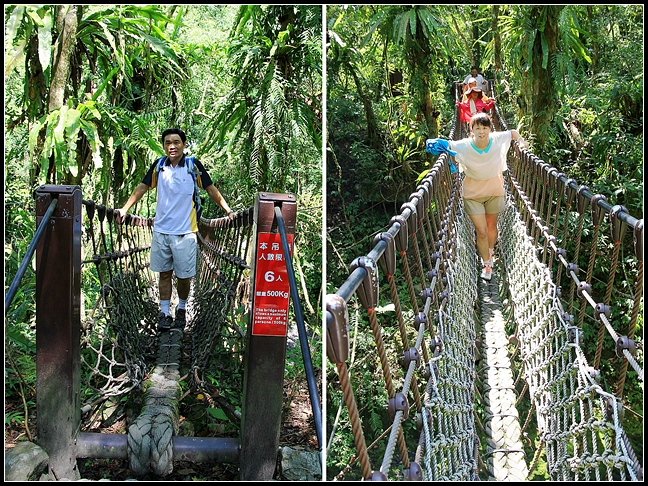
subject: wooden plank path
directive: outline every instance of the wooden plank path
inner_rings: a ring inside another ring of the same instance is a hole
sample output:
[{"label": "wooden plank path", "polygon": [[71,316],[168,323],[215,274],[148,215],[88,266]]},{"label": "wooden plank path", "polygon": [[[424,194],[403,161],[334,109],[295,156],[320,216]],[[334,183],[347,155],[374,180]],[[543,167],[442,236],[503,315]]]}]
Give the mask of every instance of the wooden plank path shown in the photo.
[{"label": "wooden plank path", "polygon": [[505,321],[502,314],[499,293],[498,277],[494,268],[492,279],[488,282],[481,280],[479,285],[482,335],[482,367],[480,371],[485,391],[483,395],[485,406],[485,429],[488,436],[485,463],[492,481],[526,481],[529,473],[525,459],[523,445],[520,438],[521,434],[518,412],[515,405],[517,399],[508,351],[509,340],[505,328]]}]

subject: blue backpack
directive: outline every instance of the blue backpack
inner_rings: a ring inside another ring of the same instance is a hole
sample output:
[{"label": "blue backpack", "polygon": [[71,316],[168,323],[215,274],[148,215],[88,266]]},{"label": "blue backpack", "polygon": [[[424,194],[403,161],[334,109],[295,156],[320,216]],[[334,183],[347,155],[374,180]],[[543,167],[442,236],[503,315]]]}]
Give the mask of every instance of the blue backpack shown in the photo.
[{"label": "blue backpack", "polygon": [[[202,208],[198,185],[196,176],[202,173],[196,169],[195,164],[195,156],[185,156],[185,163],[187,170],[187,172],[191,175],[194,182],[194,187],[193,200],[195,205],[196,211],[196,218],[198,222],[201,216]],[[157,161],[156,176],[159,177],[159,173],[164,166],[167,156],[161,156]]]}]

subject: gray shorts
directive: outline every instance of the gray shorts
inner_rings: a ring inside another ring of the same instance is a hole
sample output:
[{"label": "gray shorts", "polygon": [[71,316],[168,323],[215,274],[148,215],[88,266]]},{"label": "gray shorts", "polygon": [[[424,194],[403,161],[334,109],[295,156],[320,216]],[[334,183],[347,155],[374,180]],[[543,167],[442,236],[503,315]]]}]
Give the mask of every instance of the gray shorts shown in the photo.
[{"label": "gray shorts", "polygon": [[465,212],[470,215],[489,214],[498,214],[504,210],[506,206],[506,200],[504,196],[492,196],[490,197],[472,199],[464,199],[464,204]]},{"label": "gray shorts", "polygon": [[154,231],[151,246],[150,269],[155,272],[167,272],[173,270],[177,278],[185,279],[193,277],[196,273],[196,258],[197,238],[195,233],[191,233],[183,235],[174,235],[162,234]]}]

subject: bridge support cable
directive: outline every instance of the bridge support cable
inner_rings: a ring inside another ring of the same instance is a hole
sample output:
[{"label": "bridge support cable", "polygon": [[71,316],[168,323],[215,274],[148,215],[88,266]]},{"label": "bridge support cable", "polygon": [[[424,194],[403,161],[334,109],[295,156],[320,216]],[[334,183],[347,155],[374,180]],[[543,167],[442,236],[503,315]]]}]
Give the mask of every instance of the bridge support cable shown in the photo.
[{"label": "bridge support cable", "polygon": [[5,318],[10,307],[14,297],[18,289],[23,276],[30,263],[37,245],[47,226],[58,203],[58,198],[52,199],[48,208],[42,217],[32,240],[24,256],[5,297]]},{"label": "bridge support cable", "polygon": [[275,206],[275,216],[281,238],[284,260],[286,264],[295,315],[298,328],[299,339],[302,353],[310,396],[310,400],[315,424],[319,450],[321,451],[323,442],[322,437],[322,421],[320,399],[313,368],[307,333],[304,323],[292,262],[288,240],[280,206]]},{"label": "bridge support cable", "polygon": [[[586,356],[592,364],[592,372],[598,377],[600,364],[604,362],[618,371],[614,392],[620,405],[627,399],[624,389],[628,368],[632,368],[639,380],[643,383],[643,354],[634,337],[639,310],[643,308],[643,219],[637,219],[630,215],[625,207],[607,203],[604,195],[591,193],[588,187],[565,175],[526,150],[515,148],[509,175],[510,186],[529,233],[539,235],[544,242],[542,251],[544,260],[549,257],[549,270],[557,287],[557,297],[567,310],[562,316],[570,324],[574,322],[573,311],[578,308],[577,328],[589,334],[592,328],[597,335],[595,351]],[[619,252],[626,230],[631,228],[634,239],[634,256],[630,253],[620,258]],[[533,189],[541,184],[547,189],[546,221],[541,217],[543,204]],[[633,464],[637,477],[642,478],[642,465],[632,458],[636,457],[630,447],[625,458]],[[605,229],[607,223],[611,234],[610,244],[603,244],[595,238]],[[560,285],[563,269],[570,282],[570,293],[561,292]],[[632,302],[628,325],[620,329],[618,324],[628,312],[624,302]],[[576,230],[568,215],[572,205],[578,213],[578,226]],[[617,447],[623,448],[625,442],[629,443],[625,432],[621,428]],[[564,197],[567,211],[563,219],[558,212]],[[580,260],[586,260],[587,272],[583,280]],[[563,226],[562,237],[558,235],[559,217]],[[581,248],[590,253],[578,260]],[[634,280],[634,295],[624,289],[631,288]],[[499,125],[506,126],[497,112]],[[592,345],[582,347],[589,353]],[[559,264],[552,268],[553,259]],[[550,231],[552,217],[554,230]],[[569,256],[567,249],[574,252]]]}]

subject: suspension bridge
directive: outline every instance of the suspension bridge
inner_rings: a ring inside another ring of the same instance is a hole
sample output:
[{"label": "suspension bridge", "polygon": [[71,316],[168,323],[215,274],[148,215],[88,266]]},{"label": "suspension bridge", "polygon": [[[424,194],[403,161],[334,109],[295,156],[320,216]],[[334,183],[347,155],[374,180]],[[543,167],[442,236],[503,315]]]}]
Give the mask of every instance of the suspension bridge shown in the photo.
[{"label": "suspension bridge", "polygon": [[[376,235],[370,252],[353,260],[347,280],[333,293],[326,296],[325,320],[327,355],[337,372],[337,389],[352,432],[353,444],[343,444],[357,453],[333,479],[457,481],[485,480],[516,481],[532,479],[540,461],[546,465],[546,476],[556,481],[643,481],[642,453],[635,453],[623,425],[628,386],[626,380],[629,371],[643,388],[643,340],[634,336],[643,303],[643,219],[636,219],[622,206],[615,206],[513,142],[505,175],[508,207],[499,216],[495,271],[490,282],[480,280],[473,224],[463,210],[460,173],[451,174],[448,155],[442,154],[384,230]],[[376,433],[359,414],[376,403],[389,413],[389,426]],[[329,435],[327,451],[340,446],[334,403],[328,396]],[[634,254],[623,256],[636,272],[619,271],[621,242],[628,233],[634,238]],[[615,348],[610,360],[617,381],[607,382],[601,372],[604,346]],[[456,113],[448,139],[468,137],[467,126]],[[375,353],[356,358],[353,350],[359,340],[371,342]],[[496,106],[492,111],[496,130],[508,129]],[[361,390],[370,373],[380,392]],[[612,305],[612,293],[623,294],[629,306]],[[605,268],[606,282],[594,279],[594,268]],[[587,268],[579,268],[579,253],[589,254]]]},{"label": "suspension bridge", "polygon": [[[32,254],[36,254],[36,364],[37,443],[48,455],[47,472],[52,479],[80,479],[78,459],[119,459],[127,461],[133,477],[167,478],[179,461],[235,464],[240,480],[272,480],[276,469],[283,401],[289,303],[292,299],[317,435],[320,443],[321,425],[320,403],[291,263],[297,206],[293,194],[260,193],[253,207],[236,214],[236,218],[199,219],[197,271],[188,302],[187,327],[160,333],[156,329],[158,311],[157,282],[148,266],[154,219],[130,214],[118,219],[113,209],[82,198],[80,186],[41,186],[36,192],[37,233],[5,298],[5,310],[10,306]],[[219,433],[197,436],[181,429],[180,405],[190,394],[194,404],[202,400],[205,417],[215,410],[229,427],[221,427]],[[126,417],[126,431],[104,432]],[[128,418],[128,409],[137,411]]]}]

